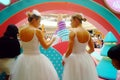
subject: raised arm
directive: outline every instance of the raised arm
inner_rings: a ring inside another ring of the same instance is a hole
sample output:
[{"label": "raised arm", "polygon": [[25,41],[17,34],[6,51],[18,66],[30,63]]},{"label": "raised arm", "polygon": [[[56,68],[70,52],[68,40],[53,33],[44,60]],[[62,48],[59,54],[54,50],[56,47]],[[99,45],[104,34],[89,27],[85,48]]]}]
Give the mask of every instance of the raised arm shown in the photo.
[{"label": "raised arm", "polygon": [[41,31],[40,30],[36,30],[36,34],[38,38],[38,39],[41,44],[45,49],[49,48],[52,43],[54,42],[55,38],[51,38],[53,39],[49,41],[49,42],[45,40]]}]

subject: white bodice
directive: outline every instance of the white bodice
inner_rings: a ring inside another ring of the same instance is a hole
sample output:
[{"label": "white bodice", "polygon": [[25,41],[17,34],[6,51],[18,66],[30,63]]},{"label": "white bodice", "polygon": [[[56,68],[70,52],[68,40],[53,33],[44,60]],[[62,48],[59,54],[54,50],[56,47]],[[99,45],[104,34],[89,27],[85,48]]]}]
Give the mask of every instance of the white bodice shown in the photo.
[{"label": "white bodice", "polygon": [[87,52],[86,51],[86,47],[88,43],[88,41],[84,43],[80,43],[77,38],[77,36],[75,36],[74,40],[73,51],[72,49],[73,54],[79,54]]},{"label": "white bodice", "polygon": [[21,41],[24,54],[38,54],[39,52],[39,45],[40,45],[37,37],[35,33],[34,34],[34,35],[32,39],[33,40],[31,40],[27,42]]}]

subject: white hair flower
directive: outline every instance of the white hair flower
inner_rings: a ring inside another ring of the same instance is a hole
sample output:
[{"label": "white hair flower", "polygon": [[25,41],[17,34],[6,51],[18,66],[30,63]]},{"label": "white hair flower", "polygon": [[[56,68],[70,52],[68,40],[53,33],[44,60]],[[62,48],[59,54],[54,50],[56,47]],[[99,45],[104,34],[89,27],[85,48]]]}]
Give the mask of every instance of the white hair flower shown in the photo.
[{"label": "white hair flower", "polygon": [[38,10],[34,10],[31,12],[37,16],[41,16],[41,14]]}]

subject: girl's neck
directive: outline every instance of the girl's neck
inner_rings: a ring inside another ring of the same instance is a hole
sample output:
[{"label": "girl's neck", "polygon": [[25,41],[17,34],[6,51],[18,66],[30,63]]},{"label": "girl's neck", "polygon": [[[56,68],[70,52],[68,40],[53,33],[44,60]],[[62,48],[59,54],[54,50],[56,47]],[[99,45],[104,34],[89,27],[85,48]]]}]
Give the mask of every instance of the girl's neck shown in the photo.
[{"label": "girl's neck", "polygon": [[29,23],[29,26],[33,28],[35,28],[35,26],[31,23]]},{"label": "girl's neck", "polygon": [[82,27],[82,24],[78,24],[76,28]]}]

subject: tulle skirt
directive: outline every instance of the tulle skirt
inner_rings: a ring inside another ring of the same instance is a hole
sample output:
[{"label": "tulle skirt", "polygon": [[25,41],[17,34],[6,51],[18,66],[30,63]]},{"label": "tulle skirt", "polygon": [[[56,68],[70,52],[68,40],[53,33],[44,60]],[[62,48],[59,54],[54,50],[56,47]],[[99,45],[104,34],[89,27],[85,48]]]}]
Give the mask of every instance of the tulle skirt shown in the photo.
[{"label": "tulle skirt", "polygon": [[16,59],[15,65],[12,70],[11,76],[11,80],[59,80],[58,77],[57,73],[54,68],[52,64],[48,58],[42,54],[31,55],[21,54],[22,55],[18,56],[17,61]]},{"label": "tulle skirt", "polygon": [[65,59],[65,62],[63,74],[63,80],[98,80],[97,72],[96,71],[95,64],[91,56],[87,53],[80,54],[76,54],[72,53],[69,57]]},{"label": "tulle skirt", "polygon": [[12,71],[10,71],[12,68],[14,64],[15,60],[14,58],[3,58],[5,59],[0,59],[0,73],[4,72],[8,75],[10,75],[10,72]]}]

